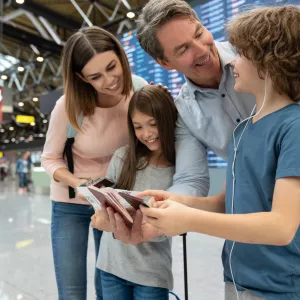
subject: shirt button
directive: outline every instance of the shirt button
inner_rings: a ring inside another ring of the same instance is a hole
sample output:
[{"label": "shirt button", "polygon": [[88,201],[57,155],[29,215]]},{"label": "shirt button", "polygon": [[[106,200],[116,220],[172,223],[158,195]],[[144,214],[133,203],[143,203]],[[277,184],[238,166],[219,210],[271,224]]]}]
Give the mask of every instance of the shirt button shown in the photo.
[{"label": "shirt button", "polygon": [[223,94],[220,96],[224,97],[227,95]]},{"label": "shirt button", "polygon": [[239,123],[240,121],[239,117],[238,119],[237,117],[236,122]]}]

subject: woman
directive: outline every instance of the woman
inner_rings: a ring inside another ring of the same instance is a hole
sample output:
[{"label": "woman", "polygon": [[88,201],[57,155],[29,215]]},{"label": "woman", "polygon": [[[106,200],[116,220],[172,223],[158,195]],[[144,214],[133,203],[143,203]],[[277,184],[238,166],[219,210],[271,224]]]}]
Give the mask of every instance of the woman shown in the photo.
[{"label": "woman", "polygon": [[[85,200],[76,193],[73,199],[68,187],[75,188],[89,178],[104,176],[113,153],[128,142],[128,135],[126,123],[128,107],[133,91],[133,83],[135,88],[147,84],[144,80],[136,76],[132,77],[128,61],[119,41],[107,31],[97,27],[91,27],[82,29],[69,38],[64,48],[62,59],[62,64],[65,95],[58,100],[52,114],[42,157],[42,165],[53,179],[51,185],[52,213],[52,244],[57,285],[60,300],[86,300],[86,266],[87,250],[90,219],[94,212]],[[69,171],[63,156],[65,144],[67,137],[67,128],[70,123],[77,132],[72,149],[74,168],[74,175]],[[97,300],[102,299],[100,272],[95,270],[95,279]],[[97,258],[102,232],[94,229],[95,250]]]}]

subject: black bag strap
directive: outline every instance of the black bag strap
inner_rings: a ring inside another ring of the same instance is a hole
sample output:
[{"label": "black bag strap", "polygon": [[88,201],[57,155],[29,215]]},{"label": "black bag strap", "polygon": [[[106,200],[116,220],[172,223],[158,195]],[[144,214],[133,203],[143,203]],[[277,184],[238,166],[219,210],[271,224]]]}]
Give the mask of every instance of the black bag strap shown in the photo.
[{"label": "black bag strap", "polygon": [[[65,156],[67,160],[68,168],[71,173],[74,174],[74,163],[73,158],[72,145],[74,144],[75,138],[73,137],[71,138],[67,138],[64,149],[63,156]],[[69,198],[75,198],[75,193],[76,195],[74,188],[73,188],[69,186]]]}]

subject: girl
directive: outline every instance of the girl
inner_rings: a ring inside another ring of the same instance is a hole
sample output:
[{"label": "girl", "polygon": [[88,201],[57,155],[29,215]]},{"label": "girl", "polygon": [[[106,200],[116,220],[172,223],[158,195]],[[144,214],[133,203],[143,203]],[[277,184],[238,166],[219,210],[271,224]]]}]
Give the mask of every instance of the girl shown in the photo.
[{"label": "girl", "polygon": [[235,129],[232,141],[229,146],[229,155],[226,179],[226,186],[220,194],[212,197],[202,198],[180,196],[165,192],[149,191],[139,196],[155,196],[157,200],[173,199],[154,203],[155,208],[141,208],[148,221],[170,236],[189,231],[198,232],[226,239],[222,255],[225,285],[225,299],[273,300],[300,299],[300,162],[299,157],[300,141],[299,137],[300,127],[300,89],[299,79],[300,75],[300,9],[294,6],[259,8],[243,13],[231,21],[228,26],[229,40],[239,54],[233,63],[235,80],[235,91],[253,94],[256,98],[255,112]]},{"label": "girl", "polygon": [[[172,179],[174,172],[175,157],[174,138],[175,123],[177,118],[177,112],[172,97],[160,87],[152,86],[145,86],[133,95],[128,112],[129,146],[123,147],[116,151],[110,163],[106,177],[117,184],[115,188],[138,191],[148,188],[168,189],[172,184]],[[165,237],[153,239],[149,242],[137,245],[127,245],[114,238],[110,232],[104,232],[102,239],[97,267],[101,270],[101,276],[104,300],[140,300],[144,299],[167,300],[169,291],[173,286],[171,254],[171,240]],[[93,218],[92,226],[102,230],[113,231],[105,225],[110,221],[104,222],[106,211],[97,212]]]},{"label": "girl", "polygon": [[[62,62],[65,95],[58,100],[52,114],[42,157],[42,165],[53,179],[51,185],[52,213],[52,223],[51,228],[54,263],[59,296],[59,300],[86,300],[87,262],[87,250],[90,220],[93,212],[90,208],[88,202],[71,191],[90,177],[97,177],[104,176],[113,153],[128,142],[128,133],[126,125],[127,111],[133,91],[133,86],[137,88],[146,84],[144,80],[131,74],[127,58],[119,42],[112,34],[98,27],[90,27],[82,29],[70,37],[64,48]],[[71,149],[74,165],[74,172],[70,172],[63,156],[69,124],[77,131],[76,139],[67,139],[74,143]],[[102,299],[100,273],[96,268],[95,277],[97,300]],[[102,232],[94,229],[95,249],[97,256]]]}]

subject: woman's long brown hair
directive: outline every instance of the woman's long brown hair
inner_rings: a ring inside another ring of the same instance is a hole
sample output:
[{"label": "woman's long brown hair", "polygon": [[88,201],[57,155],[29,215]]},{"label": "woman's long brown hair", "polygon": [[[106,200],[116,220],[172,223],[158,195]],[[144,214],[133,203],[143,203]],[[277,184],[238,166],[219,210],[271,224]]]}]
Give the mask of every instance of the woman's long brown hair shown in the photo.
[{"label": "woman's long brown hair", "polygon": [[130,190],[133,188],[136,180],[136,172],[145,169],[149,164],[152,152],[143,144],[136,137],[132,120],[132,116],[135,110],[155,118],[158,130],[162,153],[161,154],[170,164],[175,165],[175,126],[177,118],[177,111],[172,96],[165,91],[160,87],[148,85],[135,92],[129,105],[128,116],[129,142],[129,147],[128,154],[124,159],[124,164],[117,183],[116,184],[116,188]]},{"label": "woman's long brown hair", "polygon": [[83,81],[78,75],[94,55],[98,53],[102,53],[108,51],[114,51],[118,57],[123,68],[124,84],[122,94],[128,97],[132,89],[132,80],[130,67],[125,53],[119,41],[109,32],[99,27],[94,26],[84,28],[72,35],[68,40],[64,48],[62,58],[62,70],[67,114],[72,127],[80,131],[80,128],[78,124],[78,118],[81,113],[85,116],[93,115],[97,104],[97,92],[90,84]]}]

